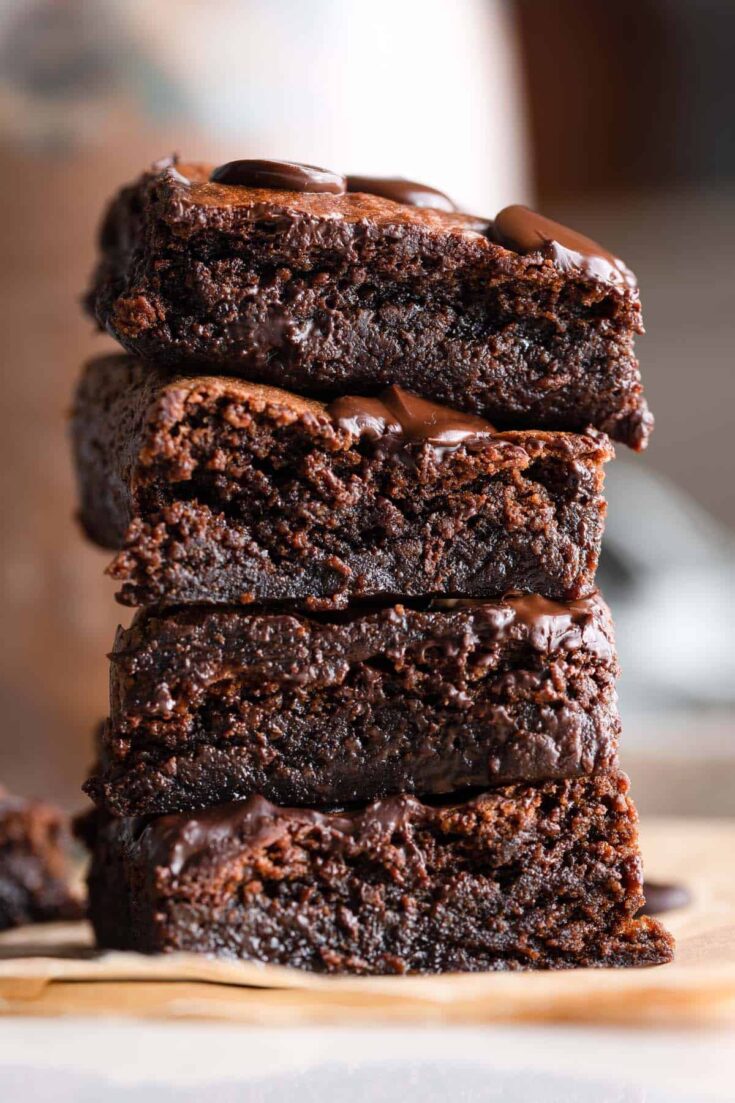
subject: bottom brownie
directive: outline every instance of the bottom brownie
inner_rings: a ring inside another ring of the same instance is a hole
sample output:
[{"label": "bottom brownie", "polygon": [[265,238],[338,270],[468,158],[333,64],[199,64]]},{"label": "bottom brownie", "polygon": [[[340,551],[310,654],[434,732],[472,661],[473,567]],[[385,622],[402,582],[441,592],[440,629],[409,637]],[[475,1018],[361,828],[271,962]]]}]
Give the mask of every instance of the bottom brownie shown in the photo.
[{"label": "bottom brownie", "polygon": [[634,918],[643,901],[636,815],[624,774],[604,774],[589,778],[502,787],[461,803],[423,803],[409,796],[393,797],[356,810],[326,812],[278,808],[260,797],[190,815],[177,814],[150,819],[109,819],[98,813],[88,827],[93,856],[89,879],[91,917],[100,947],[147,952],[194,951],[331,973],[425,973],[534,968],[649,965],[670,961],[674,942],[655,918]]},{"label": "bottom brownie", "polygon": [[70,890],[67,880],[67,859],[65,851],[67,832],[64,818],[60,812],[48,805],[11,796],[0,786],[0,930],[31,923],[80,917],[83,911],[81,903]]}]

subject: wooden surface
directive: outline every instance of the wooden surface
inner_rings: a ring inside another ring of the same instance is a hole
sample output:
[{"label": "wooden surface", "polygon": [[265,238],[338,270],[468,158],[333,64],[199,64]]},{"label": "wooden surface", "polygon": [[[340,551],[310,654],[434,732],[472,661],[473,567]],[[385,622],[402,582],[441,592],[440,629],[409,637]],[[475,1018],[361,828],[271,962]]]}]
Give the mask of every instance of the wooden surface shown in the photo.
[{"label": "wooden surface", "polygon": [[140,1017],[220,1019],[274,1025],[317,1022],[412,1021],[480,1022],[493,1020],[619,1022],[649,1025],[735,1021],[735,883],[731,866],[735,848],[735,822],[660,819],[642,828],[648,875],[652,880],[678,880],[688,885],[694,898],[689,907],[669,914],[666,922],[679,943],[674,964],[641,970],[583,970],[560,973],[511,973],[425,977],[323,977],[269,966],[217,961],[194,955],[149,957],[119,953],[97,954],[85,923],[57,924],[8,932],[0,937],[0,1012],[5,1015],[120,1015]]},{"label": "wooden surface", "polygon": [[150,957],[118,953],[100,955],[93,949],[85,923],[19,929],[0,936],[0,1012],[7,1015],[119,1015],[146,1018],[194,1018],[274,1025],[301,1025],[314,1023],[415,1022],[483,1023],[492,1021],[589,1022],[651,1025],[735,1022],[735,881],[731,864],[735,850],[735,821],[660,819],[645,823],[642,830],[647,875],[653,880],[685,882],[693,893],[693,904],[665,918],[677,941],[676,961],[668,966],[637,970],[582,970],[558,973],[454,975],[440,977],[330,978],[285,969],[219,961],[193,955]]}]

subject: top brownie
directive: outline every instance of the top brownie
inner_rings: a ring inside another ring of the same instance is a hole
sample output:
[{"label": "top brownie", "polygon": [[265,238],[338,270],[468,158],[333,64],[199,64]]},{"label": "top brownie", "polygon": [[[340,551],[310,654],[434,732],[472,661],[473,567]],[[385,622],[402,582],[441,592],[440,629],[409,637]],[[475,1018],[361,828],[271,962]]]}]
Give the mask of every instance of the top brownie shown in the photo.
[{"label": "top brownie", "polygon": [[[451,210],[412,205],[428,197],[383,187],[385,181],[359,181],[359,186],[381,192],[296,190],[212,181],[213,167],[167,160],[153,167],[112,201],[100,233],[101,258],[86,303],[101,325],[137,356],[182,368],[227,372],[321,398],[347,393],[376,393],[389,384],[486,417],[499,427],[542,427],[580,431],[592,425],[636,449],[644,447],[652,427],[633,350],[634,333],[642,332],[638,294],[632,273],[602,247],[521,207],[505,208],[493,222]],[[268,178],[245,171],[239,178],[252,182]],[[222,180],[238,179],[238,174],[218,172]],[[439,195],[437,205],[452,206]]]}]

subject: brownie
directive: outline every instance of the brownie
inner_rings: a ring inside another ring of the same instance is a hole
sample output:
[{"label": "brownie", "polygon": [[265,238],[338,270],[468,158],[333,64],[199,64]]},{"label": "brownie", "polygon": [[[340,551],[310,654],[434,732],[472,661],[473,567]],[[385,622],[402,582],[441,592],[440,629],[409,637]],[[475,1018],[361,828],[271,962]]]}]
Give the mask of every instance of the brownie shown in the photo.
[{"label": "brownie", "polygon": [[11,796],[0,786],[0,930],[32,923],[55,920],[79,918],[83,911],[81,903],[69,886],[67,859],[68,830],[66,820],[60,811],[44,803]]},{"label": "brownie", "polygon": [[146,952],[192,951],[329,973],[390,974],[659,964],[671,960],[673,941],[655,918],[634,918],[643,901],[636,815],[623,774],[602,774],[590,778],[503,787],[460,803],[430,804],[404,794],[357,809],[326,812],[280,808],[259,797],[190,815],[176,814],[150,819],[98,819],[88,827],[94,853],[89,879],[90,911],[99,947]]},{"label": "brownie", "polygon": [[638,294],[632,274],[600,245],[519,207],[507,208],[492,221],[453,211],[433,209],[359,191],[337,194],[211,182],[212,166],[168,161],[153,167],[113,200],[100,231],[101,257],[86,300],[91,313],[130,352],[162,365],[235,374],[317,397],[375,393],[394,383],[423,396],[488,417],[499,426],[583,430],[591,424],[638,450],[644,446],[652,427],[634,353],[634,334],[642,332]]},{"label": "brownie", "polygon": [[120,600],[129,605],[286,601],[335,608],[355,599],[440,594],[481,597],[499,596],[511,588],[556,599],[573,599],[592,591],[604,521],[603,464],[612,454],[608,439],[596,430],[573,434],[535,430],[498,432],[487,420],[453,411],[392,386],[378,398],[344,396],[328,406],[279,390],[226,377],[167,377],[162,371],[120,355],[91,361],[77,391],[73,422],[83,525],[93,541],[120,550],[109,571],[122,585]]},{"label": "brownie", "polygon": [[121,816],[195,809],[260,793],[279,803],[322,806],[369,800],[396,793],[439,794],[509,782],[566,778],[612,767],[620,725],[614,684],[618,670],[609,611],[598,594],[571,604],[557,604],[533,595],[483,603],[437,601],[424,610],[402,607],[329,616],[253,614],[237,609],[190,607],[168,612],[140,611],[129,630],[119,629],[111,659],[111,716],[99,735],[99,766],[85,788],[98,804]]}]

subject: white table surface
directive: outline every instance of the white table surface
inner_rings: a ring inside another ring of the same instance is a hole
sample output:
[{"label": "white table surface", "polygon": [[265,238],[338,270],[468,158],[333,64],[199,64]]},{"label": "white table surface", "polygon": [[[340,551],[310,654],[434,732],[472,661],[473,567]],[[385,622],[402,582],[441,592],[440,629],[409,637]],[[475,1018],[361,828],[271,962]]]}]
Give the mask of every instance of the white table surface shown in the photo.
[{"label": "white table surface", "polygon": [[569,1027],[536,1027],[345,1029],[334,1028],[268,1029],[207,1024],[168,1024],[115,1021],[3,1019],[0,1023],[0,1100],[40,1103],[198,1103],[205,1100],[220,1103],[388,1103],[420,1100],[424,1103],[462,1103],[479,1100],[525,1103],[700,1103],[735,1100],[735,1034],[731,1031],[634,1031]]}]

